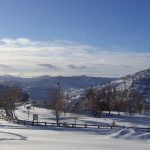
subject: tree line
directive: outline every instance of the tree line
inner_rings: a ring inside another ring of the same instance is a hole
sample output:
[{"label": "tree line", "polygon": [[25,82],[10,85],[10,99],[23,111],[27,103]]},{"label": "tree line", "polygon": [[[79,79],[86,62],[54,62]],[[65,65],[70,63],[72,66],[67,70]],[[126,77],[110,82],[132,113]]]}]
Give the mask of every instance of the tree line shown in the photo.
[{"label": "tree line", "polygon": [[84,104],[85,107],[95,115],[93,116],[98,116],[100,117],[102,112],[107,110],[110,115],[111,111],[117,111],[118,113],[119,116],[120,114],[120,112],[127,112],[130,116],[133,114],[137,113],[142,114],[142,112],[149,112],[150,110],[150,102],[146,101],[143,95],[137,90],[133,88],[131,89],[123,88],[125,89],[120,89],[116,87],[111,85],[112,84],[107,84],[99,89],[95,88],[90,88],[86,89],[85,94],[85,99],[83,100]]},{"label": "tree line", "polygon": [[101,115],[104,111],[108,111],[109,116],[110,115],[112,111],[116,111],[121,116],[121,112],[125,112],[129,114],[130,116],[135,114],[136,113],[142,114],[142,113],[146,112],[150,112],[150,102],[146,101],[142,94],[138,90],[134,89],[130,89],[124,88],[125,89],[120,89],[110,84],[106,84],[108,85],[105,85],[100,88],[96,88],[92,87],[85,89],[85,92],[83,97],[81,98],[79,103],[73,104],[68,103],[68,96],[64,96],[63,91],[58,90],[55,94],[54,98],[51,102],[51,108],[56,116],[57,123],[59,123],[59,117],[62,112],[66,113],[67,112],[73,113],[75,124],[79,114],[83,112],[87,112],[87,111],[93,114],[93,116],[97,117],[101,117]]},{"label": "tree line", "polygon": [[[92,87],[85,89],[84,96],[81,98],[79,103],[77,103],[73,104],[69,103],[70,97],[66,94],[64,94],[63,90],[60,88],[57,89],[54,94],[50,104],[49,108],[53,110],[53,113],[55,116],[57,124],[59,124],[60,116],[61,113],[64,113],[64,116],[66,116],[66,113],[72,113],[74,119],[75,125],[78,118],[78,114],[82,113],[83,112],[87,112],[87,111],[93,114],[93,116],[97,117],[101,117],[101,115],[104,111],[108,111],[108,114],[111,114],[112,111],[117,111],[118,115],[121,115],[120,111],[121,112],[127,112],[130,116],[136,113],[142,114],[144,112],[150,112],[150,102],[146,101],[142,94],[138,91],[135,89],[130,89],[124,88],[123,90],[109,84],[105,85],[100,88],[96,88]],[[0,105],[5,111],[6,116],[13,118],[15,118],[15,103],[21,99],[23,98],[21,90],[18,87],[14,85],[12,86],[3,86],[0,90]]]}]

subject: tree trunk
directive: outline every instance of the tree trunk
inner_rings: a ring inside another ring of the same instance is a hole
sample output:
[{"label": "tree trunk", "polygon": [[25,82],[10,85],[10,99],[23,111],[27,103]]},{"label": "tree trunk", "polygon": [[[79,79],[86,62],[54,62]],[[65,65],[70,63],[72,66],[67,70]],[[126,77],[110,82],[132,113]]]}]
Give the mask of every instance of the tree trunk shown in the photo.
[{"label": "tree trunk", "polygon": [[58,126],[59,124],[59,116],[60,115],[56,114],[56,120]]},{"label": "tree trunk", "polygon": [[119,106],[117,104],[116,108],[117,108],[118,115],[120,116]]}]

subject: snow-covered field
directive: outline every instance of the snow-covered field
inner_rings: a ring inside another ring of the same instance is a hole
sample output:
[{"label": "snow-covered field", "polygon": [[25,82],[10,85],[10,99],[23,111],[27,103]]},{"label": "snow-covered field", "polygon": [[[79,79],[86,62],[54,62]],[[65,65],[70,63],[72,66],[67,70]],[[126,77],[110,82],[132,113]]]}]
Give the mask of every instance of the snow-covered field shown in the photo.
[{"label": "snow-covered field", "polygon": [[[25,150],[29,149],[34,150],[42,150],[40,149],[47,150],[86,150],[128,150],[132,149],[139,150],[149,150],[150,146],[150,132],[137,131],[133,129],[120,129],[122,130],[114,129],[94,129],[90,128],[82,129],[73,128],[41,127],[33,127],[20,125],[11,123],[4,120],[0,118],[0,146],[2,150]],[[51,121],[55,121],[53,116],[49,110],[40,108],[36,108],[33,110],[31,110],[31,114],[34,113],[39,113],[40,120]],[[83,116],[79,116],[80,122],[84,122],[87,121],[93,123],[110,123],[113,117],[102,118],[102,119],[85,116],[81,115]],[[27,119],[27,113],[24,107],[16,111],[17,116],[23,119]],[[141,127],[144,123],[146,126],[150,125],[147,119],[144,116],[139,119],[139,123],[143,120],[143,124],[141,123]],[[62,121],[67,121],[72,122],[71,114],[67,114],[69,119],[65,120],[62,114]],[[118,118],[118,123],[126,123],[129,125],[128,121],[123,120],[125,121],[119,120],[123,117]],[[113,118],[117,121],[117,117],[115,114]],[[124,114],[123,118],[126,119],[125,116]],[[31,121],[32,119],[31,115],[30,117]]]},{"label": "snow-covered field", "polygon": [[[77,123],[95,124],[104,125],[108,125],[115,121],[116,125],[126,126],[143,127],[149,127],[150,129],[150,114],[146,115],[142,115],[136,114],[135,115],[130,117],[129,115],[125,113],[121,113],[121,116],[118,116],[116,112],[112,112],[112,115],[108,115],[108,114],[106,111],[101,117],[101,118],[89,116],[87,115],[78,115]],[[38,114],[39,120],[39,121],[43,122],[56,122],[55,120],[55,116],[54,116],[52,111],[48,109],[42,108],[34,107],[34,110],[33,107],[30,111],[29,120],[33,121],[33,114]],[[16,110],[16,115],[19,119],[28,120],[28,110],[24,107],[22,106]],[[68,113],[66,116],[62,113],[60,117],[60,122],[73,123],[74,123],[73,115]]]}]

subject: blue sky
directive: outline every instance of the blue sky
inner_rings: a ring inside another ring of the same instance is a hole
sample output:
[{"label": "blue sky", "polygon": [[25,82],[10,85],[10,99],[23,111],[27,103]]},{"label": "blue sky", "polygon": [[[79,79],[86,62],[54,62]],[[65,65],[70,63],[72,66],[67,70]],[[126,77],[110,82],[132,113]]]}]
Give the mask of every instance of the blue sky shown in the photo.
[{"label": "blue sky", "polygon": [[101,76],[118,77],[144,69],[149,68],[150,60],[150,1],[148,0],[11,0],[0,0],[0,45],[1,57],[0,64],[1,74],[8,74],[30,76],[47,74],[52,75],[78,75]]}]

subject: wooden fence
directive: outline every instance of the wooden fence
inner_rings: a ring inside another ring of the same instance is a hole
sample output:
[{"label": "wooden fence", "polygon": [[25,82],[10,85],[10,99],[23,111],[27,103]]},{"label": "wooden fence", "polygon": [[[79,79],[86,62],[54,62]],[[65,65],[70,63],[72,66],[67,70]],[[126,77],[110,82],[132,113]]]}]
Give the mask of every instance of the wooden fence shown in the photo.
[{"label": "wooden fence", "polygon": [[94,128],[101,129],[99,128],[104,129],[115,129],[113,128],[118,129],[124,129],[122,128],[134,129],[142,131],[150,132],[150,126],[149,128],[147,127],[131,127],[127,126],[111,125],[112,124],[108,125],[110,124],[106,125],[94,124],[79,124],[63,123],[57,123],[59,124],[55,123],[45,122],[30,121],[18,119],[15,119],[9,118],[5,116],[0,116],[4,119],[21,125],[37,126],[53,127],[60,127],[75,128]]}]

